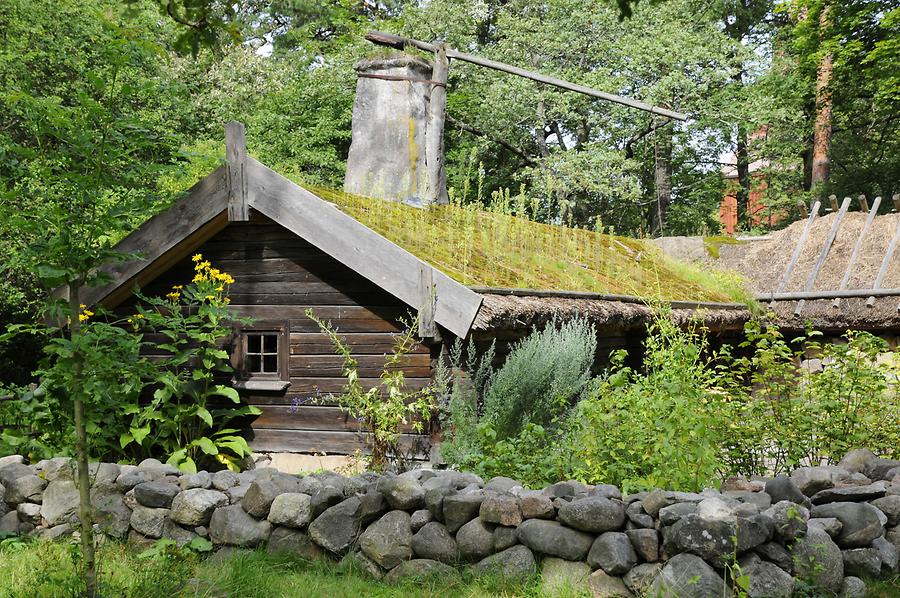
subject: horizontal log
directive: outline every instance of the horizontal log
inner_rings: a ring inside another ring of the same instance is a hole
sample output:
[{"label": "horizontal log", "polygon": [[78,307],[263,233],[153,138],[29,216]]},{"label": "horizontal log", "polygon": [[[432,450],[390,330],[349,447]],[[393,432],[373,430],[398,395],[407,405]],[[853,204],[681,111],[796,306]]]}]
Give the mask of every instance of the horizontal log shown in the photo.
[{"label": "horizontal log", "polygon": [[[340,376],[343,363],[343,357],[336,355],[292,355],[290,359],[290,377],[309,376],[317,377],[330,376]],[[431,375],[431,355],[415,354],[403,356],[397,366],[392,369],[401,369],[404,374],[413,377],[427,377]],[[383,370],[385,363],[385,357],[377,355],[362,355],[356,357],[358,370],[362,377],[377,377]]]},{"label": "horizontal log", "polygon": [[[253,429],[315,430],[332,431],[367,432],[365,424],[350,416],[347,412],[339,407],[331,406],[287,406],[267,405],[260,407],[262,413],[252,423]],[[405,433],[416,433],[412,424],[404,424],[400,430]]]},{"label": "horizontal log", "polygon": [[[294,452],[327,454],[350,455],[360,451],[366,453],[370,451],[370,434],[356,432],[300,430],[253,429],[249,443],[252,450],[260,452]],[[425,435],[404,434],[398,439],[403,452],[411,452],[416,459],[427,459],[430,449],[430,438]]]},{"label": "horizontal log", "polygon": [[[334,403],[326,400],[328,395],[341,393],[347,382],[345,377],[299,377],[291,378],[291,385],[284,395],[262,395],[248,394],[245,399],[247,403],[257,405],[291,405],[295,400],[304,401],[311,399],[321,400],[322,404],[333,405]],[[431,378],[423,377],[408,377],[404,380],[406,388],[410,391],[423,389],[432,382]],[[360,383],[365,390],[375,387],[380,383],[380,379],[376,377],[360,378]]]},{"label": "horizontal log", "polygon": [[[339,335],[343,342],[349,346],[354,355],[372,354],[381,355],[392,352],[399,335],[394,333],[347,333]],[[309,354],[335,354],[335,349],[330,339],[323,333],[290,333],[290,351],[292,355]],[[416,343],[409,353],[416,354],[430,354],[430,348],[420,343]]]}]

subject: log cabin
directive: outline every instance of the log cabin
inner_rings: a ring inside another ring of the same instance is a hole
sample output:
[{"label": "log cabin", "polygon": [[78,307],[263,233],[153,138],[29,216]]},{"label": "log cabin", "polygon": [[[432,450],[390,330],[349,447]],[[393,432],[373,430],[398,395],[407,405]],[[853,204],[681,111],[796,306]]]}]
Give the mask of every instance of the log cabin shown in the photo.
[{"label": "log cabin", "polygon": [[[323,197],[285,178],[247,154],[242,124],[226,125],[226,161],[190,189],[168,209],[151,218],[117,245],[117,250],[140,257],[103,266],[111,282],[85,291],[85,303],[128,314],[133,308],[135,287],[150,295],[162,295],[191,276],[195,252],[236,278],[229,291],[234,312],[254,319],[252,324],[236,328],[229,345],[236,372],[233,383],[247,403],[258,406],[263,413],[248,425],[248,441],[255,452],[348,455],[367,447],[366,430],[327,398],[343,389],[342,361],[318,326],[304,314],[308,308],[332,324],[354,351],[364,384],[376,384],[395,336],[411,318],[418,320],[418,342],[401,364],[409,385],[422,388],[432,381],[438,359],[455,339],[470,339],[478,343],[496,342],[501,360],[511,344],[535,327],[563,318],[585,316],[597,325],[601,354],[622,347],[639,349],[644,328],[653,311],[645,299],[632,295],[608,293],[614,280],[633,288],[659,287],[664,264],[625,240],[504,217],[513,224],[502,235],[519,235],[518,251],[541,235],[532,251],[562,252],[561,247],[547,247],[570,235],[594,235],[575,240],[572,251],[609,251],[602,272],[585,256],[569,255],[564,265],[554,257],[553,268],[538,265],[544,289],[522,288],[511,283],[533,284],[529,273],[513,260],[518,249],[498,240],[475,239],[483,255],[473,255],[470,247],[437,255],[427,250],[447,241],[416,224],[416,218],[440,218],[445,205],[425,209],[344,195]],[[672,273],[665,290],[677,295],[670,303],[673,317],[685,320],[700,317],[714,334],[726,335],[739,331],[750,315],[745,306]],[[462,236],[480,235],[494,215],[459,209],[461,219],[484,218]],[[428,455],[431,438],[409,432],[402,441],[417,454]],[[383,210],[402,210],[390,231],[373,214]],[[478,259],[494,266],[494,277],[478,275]],[[568,279],[557,279],[561,270],[571,271]]]}]

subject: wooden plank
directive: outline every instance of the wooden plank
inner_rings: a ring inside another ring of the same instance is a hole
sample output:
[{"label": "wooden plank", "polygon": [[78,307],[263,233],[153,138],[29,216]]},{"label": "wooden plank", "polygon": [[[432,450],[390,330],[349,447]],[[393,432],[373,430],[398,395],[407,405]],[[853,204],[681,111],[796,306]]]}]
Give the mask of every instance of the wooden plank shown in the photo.
[{"label": "wooden plank", "polygon": [[[853,249],[846,269],[839,286],[839,290],[846,290],[850,277],[852,275],[857,259],[865,238],[872,223],[878,211],[882,199],[879,195],[874,200],[864,225],[856,242]],[[839,307],[841,299],[836,297],[831,305],[836,308]],[[865,196],[860,195],[860,200],[861,204],[865,200]]]},{"label": "wooden plank", "polygon": [[428,267],[420,267],[419,286],[421,291],[420,304],[418,315],[418,333],[421,338],[426,339],[432,339],[436,337],[438,333],[436,324],[434,318],[434,309],[437,299],[432,277],[432,268]]},{"label": "wooden plank", "polygon": [[447,85],[449,64],[445,46],[441,44],[436,44],[434,58],[426,134],[426,158],[427,178],[426,203],[437,203],[444,204],[449,203],[445,174],[443,137],[447,96]]},{"label": "wooden plank", "polygon": [[[349,345],[355,354],[371,354],[380,355],[392,352],[398,335],[394,333],[347,333],[340,335],[343,341]],[[325,333],[290,333],[290,346],[291,354],[333,354],[335,349]],[[411,353],[430,354],[430,348],[418,342],[412,349]]]},{"label": "wooden plank", "polygon": [[[608,93],[510,65],[447,48],[446,53],[448,57],[457,59],[500,71],[505,72],[593,97],[609,101],[681,121],[687,120],[687,116],[683,114],[662,108],[656,107],[639,101]],[[366,39],[377,44],[402,49],[406,46],[412,46],[428,52],[434,53],[437,46],[429,43],[380,32],[373,31],[366,34]]]},{"label": "wooden plank", "polygon": [[[252,450],[260,452],[291,452],[337,454],[350,455],[359,451],[368,452],[370,445],[367,438],[371,435],[357,432],[300,430],[253,429],[249,443]],[[403,451],[414,451],[415,458],[427,458],[430,448],[429,436],[405,434],[398,439]]]},{"label": "wooden plank", "polygon": [[[332,205],[274,172],[251,157],[248,161],[250,206],[294,232],[416,310],[421,295],[418,285],[419,268],[426,264],[405,250],[391,242]],[[435,309],[435,321],[458,336],[466,337],[483,300],[480,296],[432,267],[438,299]]]},{"label": "wooden plank", "polygon": [[[850,207],[850,197],[845,197],[837,216],[832,224],[818,257],[803,286],[803,290],[807,292],[812,291],[823,265],[831,252],[831,248],[838,231],[841,227],[841,222]],[[803,310],[803,306],[807,303],[805,299],[800,299],[794,309],[794,315],[799,316]]]},{"label": "wooden plank", "polygon": [[225,125],[228,200],[228,221],[249,221],[249,212],[247,192],[246,167],[247,153],[244,124],[235,121],[231,121]]},{"label": "wooden plank", "polygon": [[224,216],[227,206],[227,196],[225,167],[221,166],[191,188],[186,195],[174,203],[171,207],[150,219],[116,245],[116,250],[128,254],[138,254],[139,258],[105,265],[101,270],[111,278],[111,282],[103,286],[82,289],[84,303],[92,305],[102,301],[107,308],[113,308],[130,296],[135,285],[143,285],[153,279],[227,225],[227,220]]},{"label": "wooden plank", "polygon": [[[342,431],[363,432],[367,431],[363,423],[353,418],[344,410],[339,407],[327,406],[302,406],[262,405],[258,407],[263,412],[251,424],[255,430],[266,429]],[[407,433],[416,433],[415,429],[412,424],[403,424],[400,432]]]},{"label": "wooden plank", "polygon": [[[897,223],[895,232],[890,242],[873,285],[872,289],[876,290],[880,289],[889,268],[899,241],[900,241],[900,214],[896,215]],[[874,306],[875,296],[873,295],[867,298],[866,305],[868,307]]]},{"label": "wooden plank", "polygon": [[[342,376],[343,357],[336,355],[290,355],[290,374],[292,378],[304,376],[317,377]],[[392,369],[400,369],[407,375],[411,377],[429,377],[432,372],[430,355],[412,354],[402,357],[398,365]],[[385,357],[380,355],[361,355],[353,357],[358,361],[359,375],[363,377],[376,377],[380,375],[384,367]]]},{"label": "wooden plank", "polygon": [[775,291],[773,292],[778,293],[783,291],[803,250],[813,224],[819,213],[821,202],[816,200],[811,210],[803,230],[788,264],[783,274]]},{"label": "wooden plank", "polygon": [[[312,404],[314,398],[317,405],[320,399],[323,405],[335,405],[332,401],[326,400],[329,395],[341,393],[347,382],[346,378],[339,376],[332,377],[294,377],[290,379],[291,385],[284,395],[257,395],[249,393],[245,397],[248,403],[258,405],[270,404],[275,405],[292,405],[295,401],[307,404]],[[404,381],[406,387],[409,391],[420,390],[428,386],[432,382],[431,378],[424,377],[416,378],[407,377]],[[381,381],[376,377],[360,378],[360,383],[365,390],[378,386]]]},{"label": "wooden plank", "polygon": [[[812,291],[814,285],[820,271],[832,247],[841,223],[850,205],[851,201],[851,197],[845,197],[822,248],[815,264],[808,277],[803,290],[807,292]],[[805,304],[805,300],[800,300],[797,304],[794,311],[795,317],[800,315]]]}]

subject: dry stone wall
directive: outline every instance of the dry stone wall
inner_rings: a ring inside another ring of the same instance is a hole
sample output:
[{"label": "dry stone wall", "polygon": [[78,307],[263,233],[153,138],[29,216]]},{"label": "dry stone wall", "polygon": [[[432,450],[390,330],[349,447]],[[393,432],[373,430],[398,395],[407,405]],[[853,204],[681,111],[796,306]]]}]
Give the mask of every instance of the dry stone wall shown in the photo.
[{"label": "dry stone wall", "polygon": [[[720,597],[737,570],[749,578],[749,596],[788,596],[802,583],[842,596],[865,596],[864,579],[896,574],[900,538],[900,462],[879,458],[867,451],[853,451],[837,466],[808,467],[771,479],[730,478],[717,490],[690,493],[659,490],[623,496],[618,487],[566,481],[533,491],[503,476],[486,481],[473,474],[447,470],[415,470],[399,475],[317,473],[300,477],[265,468],[238,473],[228,472],[185,474],[152,458],[135,466],[104,463],[92,465],[92,495],[98,531],[142,546],[167,537],[184,544],[199,536],[210,539],[216,546],[263,547],[270,551],[286,551],[306,559],[333,557],[352,559],[361,569],[387,581],[424,574],[457,575],[460,565],[511,577],[528,576],[540,572],[547,595],[562,586],[582,587],[596,596]],[[27,465],[21,456],[0,457],[0,531],[53,539],[73,534],[77,526],[78,491],[71,459],[58,458]]]}]

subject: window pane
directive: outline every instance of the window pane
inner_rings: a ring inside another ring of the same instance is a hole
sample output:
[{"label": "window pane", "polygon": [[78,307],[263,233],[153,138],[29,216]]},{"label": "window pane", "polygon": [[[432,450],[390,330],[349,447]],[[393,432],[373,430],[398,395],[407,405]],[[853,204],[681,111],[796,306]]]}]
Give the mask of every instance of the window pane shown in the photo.
[{"label": "window pane", "polygon": [[269,353],[277,353],[278,349],[277,347],[278,343],[278,339],[277,335],[271,334],[273,335],[266,335],[264,338],[264,352]]},{"label": "window pane", "polygon": [[277,373],[278,369],[278,360],[277,355],[265,355],[263,358],[264,362],[264,366],[263,371],[269,373]]},{"label": "window pane", "polygon": [[255,334],[247,334],[247,353],[261,353],[261,335]]},{"label": "window pane", "polygon": [[261,372],[261,357],[258,355],[248,355],[246,361],[247,371],[253,373],[257,373]]}]

